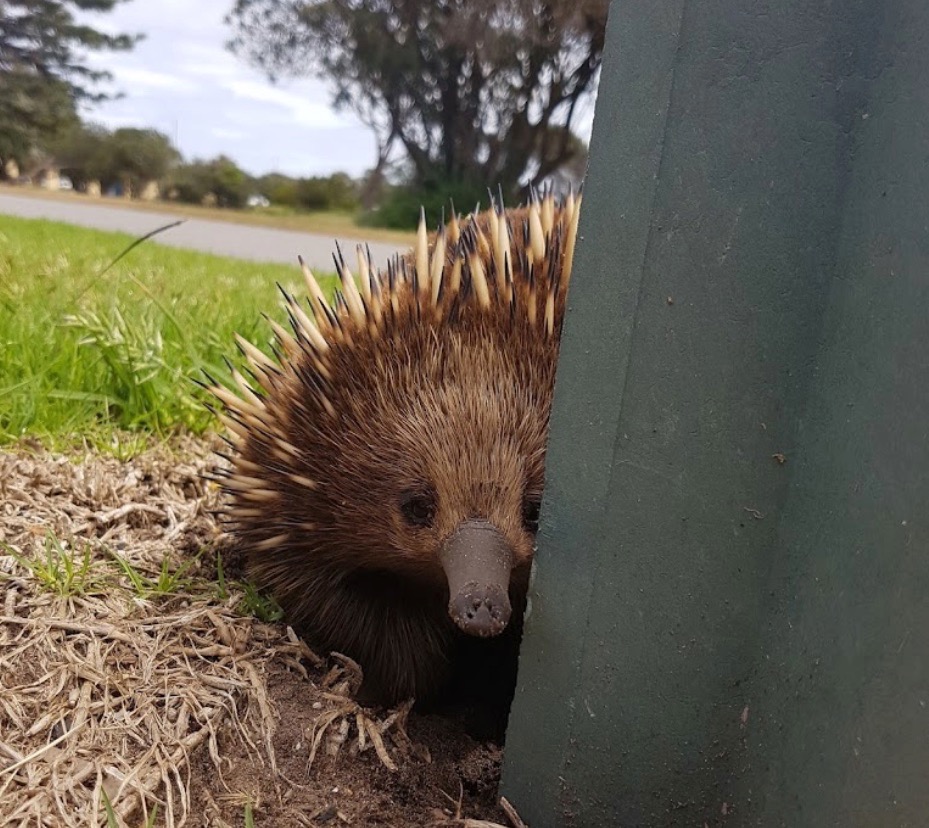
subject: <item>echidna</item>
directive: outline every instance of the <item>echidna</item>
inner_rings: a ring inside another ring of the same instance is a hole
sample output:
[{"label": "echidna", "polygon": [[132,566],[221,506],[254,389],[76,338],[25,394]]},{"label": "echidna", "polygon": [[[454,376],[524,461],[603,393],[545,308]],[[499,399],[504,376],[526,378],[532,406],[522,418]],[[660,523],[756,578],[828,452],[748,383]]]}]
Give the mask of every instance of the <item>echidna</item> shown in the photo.
[{"label": "echidna", "polygon": [[244,549],[248,576],[277,599],[289,621],[313,646],[351,656],[364,670],[363,699],[388,705],[412,697],[423,701],[442,689],[458,669],[514,673],[543,484],[550,403],[581,200],[570,195],[560,204],[550,195],[517,209],[492,208],[460,220],[455,215],[430,238],[422,218],[413,251],[390,262],[385,273],[358,247],[358,285],[339,251],[334,257],[342,284],[331,307],[305,263],[309,311],[282,288],[292,334],[273,322],[275,361],[243,338],[237,338],[257,387],[233,370],[240,396],[215,383],[209,390],[219,399],[233,452],[223,480],[230,530]]}]

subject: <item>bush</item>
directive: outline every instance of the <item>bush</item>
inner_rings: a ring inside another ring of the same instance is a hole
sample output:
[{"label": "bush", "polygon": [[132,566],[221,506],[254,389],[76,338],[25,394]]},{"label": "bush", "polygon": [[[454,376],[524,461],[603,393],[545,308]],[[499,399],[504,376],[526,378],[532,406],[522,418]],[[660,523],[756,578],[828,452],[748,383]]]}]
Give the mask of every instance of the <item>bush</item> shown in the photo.
[{"label": "bush", "polygon": [[287,176],[276,173],[270,173],[259,178],[256,182],[256,190],[266,196],[273,205],[293,208],[297,207],[297,181]]},{"label": "bush", "polygon": [[310,211],[349,210],[355,209],[359,206],[357,185],[346,173],[337,173],[327,177],[317,177],[297,180],[295,193],[297,206]]},{"label": "bush", "polygon": [[449,217],[451,203],[459,214],[470,212],[478,202],[485,208],[489,205],[489,196],[486,184],[466,181],[451,181],[438,178],[420,185],[403,185],[394,187],[389,190],[380,207],[366,212],[360,220],[363,225],[408,230],[417,226],[421,208],[425,210],[427,224],[431,227],[437,226],[443,215]]},{"label": "bush", "polygon": [[203,203],[211,194],[215,199],[217,205],[223,207],[243,207],[252,187],[249,176],[230,159],[222,155],[208,162],[197,161],[179,166],[171,177],[169,189],[173,190],[180,201],[197,204]]},{"label": "bush", "polygon": [[255,190],[266,196],[273,205],[311,211],[350,211],[357,210],[359,206],[359,197],[358,184],[345,173],[336,173],[327,177],[294,178],[278,173],[267,173],[254,181]]}]

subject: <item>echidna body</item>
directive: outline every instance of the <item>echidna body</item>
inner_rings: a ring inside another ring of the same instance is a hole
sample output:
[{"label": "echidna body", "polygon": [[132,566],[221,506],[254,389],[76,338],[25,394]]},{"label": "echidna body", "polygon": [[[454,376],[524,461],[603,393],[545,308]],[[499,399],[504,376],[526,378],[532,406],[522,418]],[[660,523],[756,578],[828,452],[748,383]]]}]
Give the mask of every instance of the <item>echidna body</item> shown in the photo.
[{"label": "echidna body", "polygon": [[559,206],[549,197],[514,211],[490,210],[443,227],[429,239],[422,221],[415,249],[380,272],[359,249],[360,288],[339,254],[336,261],[343,286],[331,307],[305,265],[310,310],[285,292],[292,333],[275,324],[277,361],[239,339],[257,388],[235,371],[239,395],[214,385],[233,448],[232,467],[222,480],[231,530],[245,551],[249,577],[276,597],[290,623],[314,646],[349,655],[364,668],[364,698],[387,704],[408,698],[427,699],[447,683],[469,652],[468,670],[500,670],[499,652],[513,671],[544,479],[544,460],[558,346],[580,206],[571,196]]}]

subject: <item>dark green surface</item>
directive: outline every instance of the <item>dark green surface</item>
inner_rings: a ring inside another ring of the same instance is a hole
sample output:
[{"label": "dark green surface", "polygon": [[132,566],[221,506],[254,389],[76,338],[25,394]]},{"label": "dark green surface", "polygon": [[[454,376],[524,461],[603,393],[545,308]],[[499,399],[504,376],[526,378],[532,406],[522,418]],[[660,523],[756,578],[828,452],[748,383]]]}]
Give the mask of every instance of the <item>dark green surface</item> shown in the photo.
[{"label": "dark green surface", "polygon": [[929,826],[929,218],[929,4],[925,0],[768,2],[613,2],[573,284],[558,377],[536,575],[506,749],[503,790],[532,828],[611,825]]}]

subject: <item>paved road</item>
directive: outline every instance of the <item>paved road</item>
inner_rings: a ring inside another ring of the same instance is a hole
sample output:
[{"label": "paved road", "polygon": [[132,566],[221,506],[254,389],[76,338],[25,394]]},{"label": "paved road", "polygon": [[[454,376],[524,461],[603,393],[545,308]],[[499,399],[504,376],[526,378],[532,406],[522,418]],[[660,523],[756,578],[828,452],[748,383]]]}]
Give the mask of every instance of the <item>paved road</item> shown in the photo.
[{"label": "paved road", "polygon": [[[333,270],[332,253],[335,248],[333,238],[324,235],[274,229],[236,223],[187,218],[184,224],[161,233],[150,242],[214,253],[261,262],[279,262],[296,265],[297,254],[302,255],[311,268],[326,271]],[[0,193],[0,225],[4,214],[28,218],[44,218],[99,229],[142,235],[182,217],[168,213],[163,213]],[[402,247],[396,244],[372,241],[369,245],[375,264],[386,267],[387,259]],[[355,239],[338,239],[349,262],[354,262]]]}]

